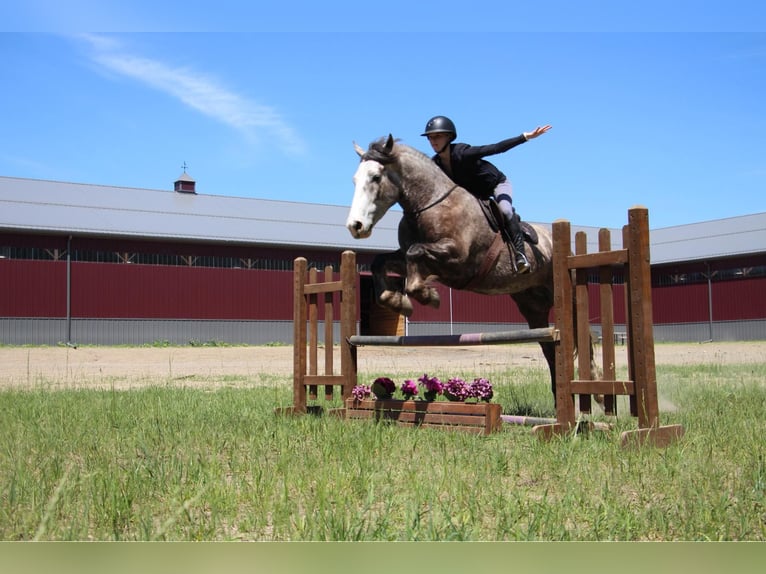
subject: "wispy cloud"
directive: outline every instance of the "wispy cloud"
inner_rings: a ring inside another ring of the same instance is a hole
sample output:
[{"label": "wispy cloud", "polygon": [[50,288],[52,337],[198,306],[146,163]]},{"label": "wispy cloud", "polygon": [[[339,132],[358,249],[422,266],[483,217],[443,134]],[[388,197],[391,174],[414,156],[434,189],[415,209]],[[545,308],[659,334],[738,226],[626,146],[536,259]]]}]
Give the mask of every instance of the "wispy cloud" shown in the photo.
[{"label": "wispy cloud", "polygon": [[177,99],[197,111],[237,130],[250,139],[273,138],[284,152],[293,155],[304,153],[304,144],[301,138],[273,107],[260,104],[227,89],[214,79],[206,76],[200,72],[186,68],[175,68],[157,60],[135,56],[125,52],[119,43],[110,37],[88,34],[79,37],[88,42],[91,49],[90,57],[95,63],[112,72],[131,78]]}]

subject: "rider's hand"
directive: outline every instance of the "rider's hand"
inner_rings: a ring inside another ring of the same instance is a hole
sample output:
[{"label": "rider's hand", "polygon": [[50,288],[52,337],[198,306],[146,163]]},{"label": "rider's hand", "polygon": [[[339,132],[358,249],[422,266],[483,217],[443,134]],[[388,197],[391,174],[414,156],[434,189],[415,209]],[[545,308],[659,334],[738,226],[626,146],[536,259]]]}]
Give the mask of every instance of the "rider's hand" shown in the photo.
[{"label": "rider's hand", "polygon": [[544,126],[538,126],[534,131],[530,132],[524,132],[523,134],[526,140],[533,139],[545,133],[551,129],[552,125],[546,125]]}]

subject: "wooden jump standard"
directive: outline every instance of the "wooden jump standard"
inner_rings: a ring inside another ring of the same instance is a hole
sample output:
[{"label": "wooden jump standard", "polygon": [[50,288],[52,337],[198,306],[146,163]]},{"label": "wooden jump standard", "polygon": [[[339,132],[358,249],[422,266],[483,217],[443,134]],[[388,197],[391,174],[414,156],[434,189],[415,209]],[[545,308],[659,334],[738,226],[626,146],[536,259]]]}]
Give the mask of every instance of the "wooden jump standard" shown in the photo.
[{"label": "wooden jump standard", "polygon": [[[638,417],[638,429],[621,433],[622,446],[647,442],[657,446],[666,446],[682,436],[684,431],[681,425],[660,426],[656,379],[653,335],[648,210],[642,206],[628,209],[628,224],[623,227],[623,249],[612,251],[609,229],[599,230],[599,251],[587,255],[587,235],[579,231],[575,237],[575,251],[572,255],[570,223],[560,219],[553,223],[554,307],[557,328],[562,335],[556,347],[556,423],[534,427],[533,432],[542,438],[571,431],[575,424],[574,395],[581,396],[580,411],[590,411],[590,395],[603,394],[606,414],[616,414],[615,395],[628,395],[631,415]],[[628,370],[628,380],[616,381],[615,366],[613,294],[613,270],[614,266],[623,266],[624,272]],[[592,372],[590,358],[583,350],[589,348],[591,337],[589,321],[588,272],[592,270],[598,270],[600,309],[602,332],[602,376]],[[579,350],[577,367],[579,378],[575,379],[574,352],[576,339]],[[575,312],[578,319],[575,327]]]},{"label": "wooden jump standard", "polygon": [[[324,269],[324,281],[319,281],[316,269],[308,271],[306,258],[296,258],[294,269],[294,341],[293,406],[277,411],[296,414],[307,412],[307,397],[316,398],[318,386],[325,386],[325,400],[332,400],[334,386],[340,386],[345,405],[351,397],[351,391],[357,383],[357,347],[366,345],[393,346],[458,346],[551,341],[556,343],[556,423],[533,426],[535,435],[544,439],[577,429],[574,398],[580,396],[580,412],[590,412],[590,394],[605,395],[604,407],[607,414],[616,414],[615,395],[629,395],[630,413],[638,418],[638,430],[621,433],[622,445],[646,443],[663,447],[683,435],[681,425],[660,426],[655,370],[651,312],[648,211],[640,206],[629,209],[629,223],[623,229],[623,249],[611,250],[609,230],[601,229],[599,233],[599,252],[586,254],[587,237],[582,231],[576,234],[574,256],[571,249],[571,229],[568,221],[560,220],[553,223],[554,299],[555,327],[490,333],[419,336],[356,336],[357,290],[356,258],[354,251],[344,251],[341,256],[340,279],[335,281],[331,265]],[[612,289],[613,269],[617,266],[625,266],[626,324],[629,380],[616,381],[614,363],[614,319]],[[602,336],[603,376],[592,373],[588,353],[578,353],[578,379],[575,379],[575,336],[578,349],[588,349],[591,341],[588,301],[588,270],[598,269]],[[333,365],[334,301],[340,304],[340,374],[336,373]],[[324,374],[319,373],[318,350],[319,309],[324,312]],[[500,425],[487,423],[487,430],[497,430]],[[334,414],[342,414],[345,409],[333,409]],[[579,320],[575,331],[575,310]]]}]

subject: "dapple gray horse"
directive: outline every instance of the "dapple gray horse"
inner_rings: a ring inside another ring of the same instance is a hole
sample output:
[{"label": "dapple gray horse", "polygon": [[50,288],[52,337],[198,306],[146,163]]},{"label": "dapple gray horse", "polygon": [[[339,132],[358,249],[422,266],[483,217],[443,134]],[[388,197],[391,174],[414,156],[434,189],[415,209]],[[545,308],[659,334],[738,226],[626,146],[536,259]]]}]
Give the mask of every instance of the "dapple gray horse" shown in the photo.
[{"label": "dapple gray horse", "polygon": [[[346,225],[354,239],[369,238],[375,225],[395,203],[401,206],[403,214],[398,230],[399,250],[376,256],[371,267],[377,303],[408,317],[413,313],[411,298],[424,305],[439,306],[439,294],[429,283],[434,280],[448,287],[486,294],[510,294],[531,328],[549,327],[548,317],[553,304],[552,241],[549,229],[532,224],[531,235],[537,235],[535,244],[525,243],[527,257],[531,266],[530,273],[517,274],[510,251],[498,232],[492,229],[479,201],[466,190],[458,186],[424,153],[398,142],[391,135],[371,143],[367,151],[354,144],[361,161],[354,176],[355,192]],[[548,364],[555,398],[555,342],[541,342],[540,346]]]}]

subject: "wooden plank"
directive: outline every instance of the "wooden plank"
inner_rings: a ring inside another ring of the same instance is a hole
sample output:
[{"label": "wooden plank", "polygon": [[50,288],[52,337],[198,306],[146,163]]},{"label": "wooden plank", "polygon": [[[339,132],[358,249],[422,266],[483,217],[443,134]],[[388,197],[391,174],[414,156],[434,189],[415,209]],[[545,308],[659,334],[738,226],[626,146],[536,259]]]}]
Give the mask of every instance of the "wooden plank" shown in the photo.
[{"label": "wooden plank", "polygon": [[[324,294],[324,347],[325,351],[324,358],[324,375],[332,375],[334,370],[333,361],[333,354],[334,334],[333,330],[334,314],[334,292],[329,292]],[[331,282],[333,278],[333,269],[331,265],[326,265],[324,272],[325,282]],[[332,400],[333,394],[333,385],[325,385],[325,400]]]},{"label": "wooden plank", "polygon": [[471,403],[452,401],[435,401],[390,399],[384,400],[366,399],[359,401],[352,398],[345,401],[347,408],[382,409],[394,409],[408,412],[453,413],[467,415],[475,414],[482,415],[488,410],[499,409],[500,405],[497,403]]},{"label": "wooden plank", "polygon": [[500,429],[502,424],[500,405],[495,403],[468,403],[439,401],[435,402],[406,400],[365,400],[359,401],[352,398],[345,401],[347,419],[389,420],[405,426],[422,426],[439,427],[462,430],[470,429],[474,432],[489,434]]},{"label": "wooden plank", "polygon": [[555,349],[556,385],[555,393],[556,409],[556,419],[563,424],[574,424],[575,418],[575,411],[570,382],[574,377],[574,334],[573,297],[572,277],[566,261],[571,252],[571,230],[570,223],[565,220],[557,220],[552,224],[553,236],[553,250],[554,312],[556,327],[563,336]]},{"label": "wooden plank", "polygon": [[[587,269],[575,270],[575,292],[576,320],[575,325],[578,351],[577,356],[579,377],[583,380],[592,380],[596,374],[591,372],[591,336],[589,320],[590,316],[588,280]],[[575,253],[584,255],[587,251],[587,235],[581,231],[575,234]],[[579,394],[579,408],[581,413],[591,413],[591,394]]]},{"label": "wooden plank", "polygon": [[293,289],[294,293],[293,310],[294,319],[293,340],[293,410],[300,412],[305,412],[307,402],[305,385],[303,383],[303,378],[306,373],[306,356],[307,352],[306,329],[306,323],[307,317],[304,290],[306,280],[307,260],[302,257],[294,259]]},{"label": "wooden plank", "polygon": [[631,326],[628,339],[629,347],[628,352],[632,355],[635,372],[630,378],[636,382],[637,417],[640,428],[657,427],[659,420],[659,411],[656,384],[652,315],[651,279],[650,265],[648,209],[641,207],[633,207],[628,211],[629,225],[629,252],[631,315]]},{"label": "wooden plank", "polygon": [[650,446],[660,448],[664,448],[678,441],[685,433],[683,426],[681,424],[646,428],[641,428],[631,431],[625,431],[621,433],[620,440],[621,447],[626,448],[636,448],[642,446]]},{"label": "wooden plank", "polygon": [[573,380],[571,382],[573,393],[601,394],[624,395],[632,395],[635,391],[635,384],[631,381],[599,380]]},{"label": "wooden plank", "polygon": [[303,378],[304,385],[312,386],[321,385],[332,385],[343,386],[346,381],[345,377],[342,375],[305,375]]},{"label": "wooden plank", "polygon": [[626,263],[628,259],[628,251],[624,249],[605,252],[596,252],[588,254],[580,254],[570,255],[567,260],[567,266],[571,269],[583,269],[594,268],[609,265],[622,265]]},{"label": "wooden plank", "polygon": [[[612,380],[616,377],[615,354],[614,319],[613,280],[613,272],[611,267],[602,265],[599,269],[599,291],[602,332],[602,379]],[[609,229],[603,228],[599,230],[599,252],[607,252],[611,251],[611,235]],[[607,393],[604,397],[604,410],[607,415],[616,415],[616,397]]]},{"label": "wooden plank", "polygon": [[541,440],[547,441],[551,440],[555,437],[564,435],[572,432],[575,424],[559,423],[555,423],[551,424],[537,425],[532,428],[532,434]]},{"label": "wooden plank", "polygon": [[376,409],[354,408],[347,407],[345,416],[349,419],[363,419],[392,420],[410,423],[420,424],[478,426],[484,428],[485,425],[486,413],[465,415],[453,414],[431,413],[427,411],[416,412],[412,411],[405,411],[390,409]]},{"label": "wooden plank", "polygon": [[341,373],[345,380],[342,392],[342,396],[344,400],[351,398],[351,392],[357,381],[357,350],[348,343],[349,338],[356,334],[357,326],[356,322],[357,312],[357,283],[358,279],[356,263],[356,254],[350,250],[345,250],[341,256],[341,278],[342,288],[340,296],[341,311],[340,342],[341,364]]},{"label": "wooden plank", "polygon": [[328,281],[326,282],[314,282],[314,283],[305,285],[305,294],[321,294],[323,293],[341,291],[343,287],[342,281]]},{"label": "wooden plank", "polygon": [[[308,375],[314,376],[318,374],[317,369],[318,335],[318,323],[317,294],[306,293],[308,314],[308,349],[309,353],[308,360]],[[305,287],[312,285],[317,283],[317,269],[311,268],[308,273],[308,283]],[[308,397],[313,400],[317,398],[317,389],[316,385],[311,385],[308,390]]]}]

